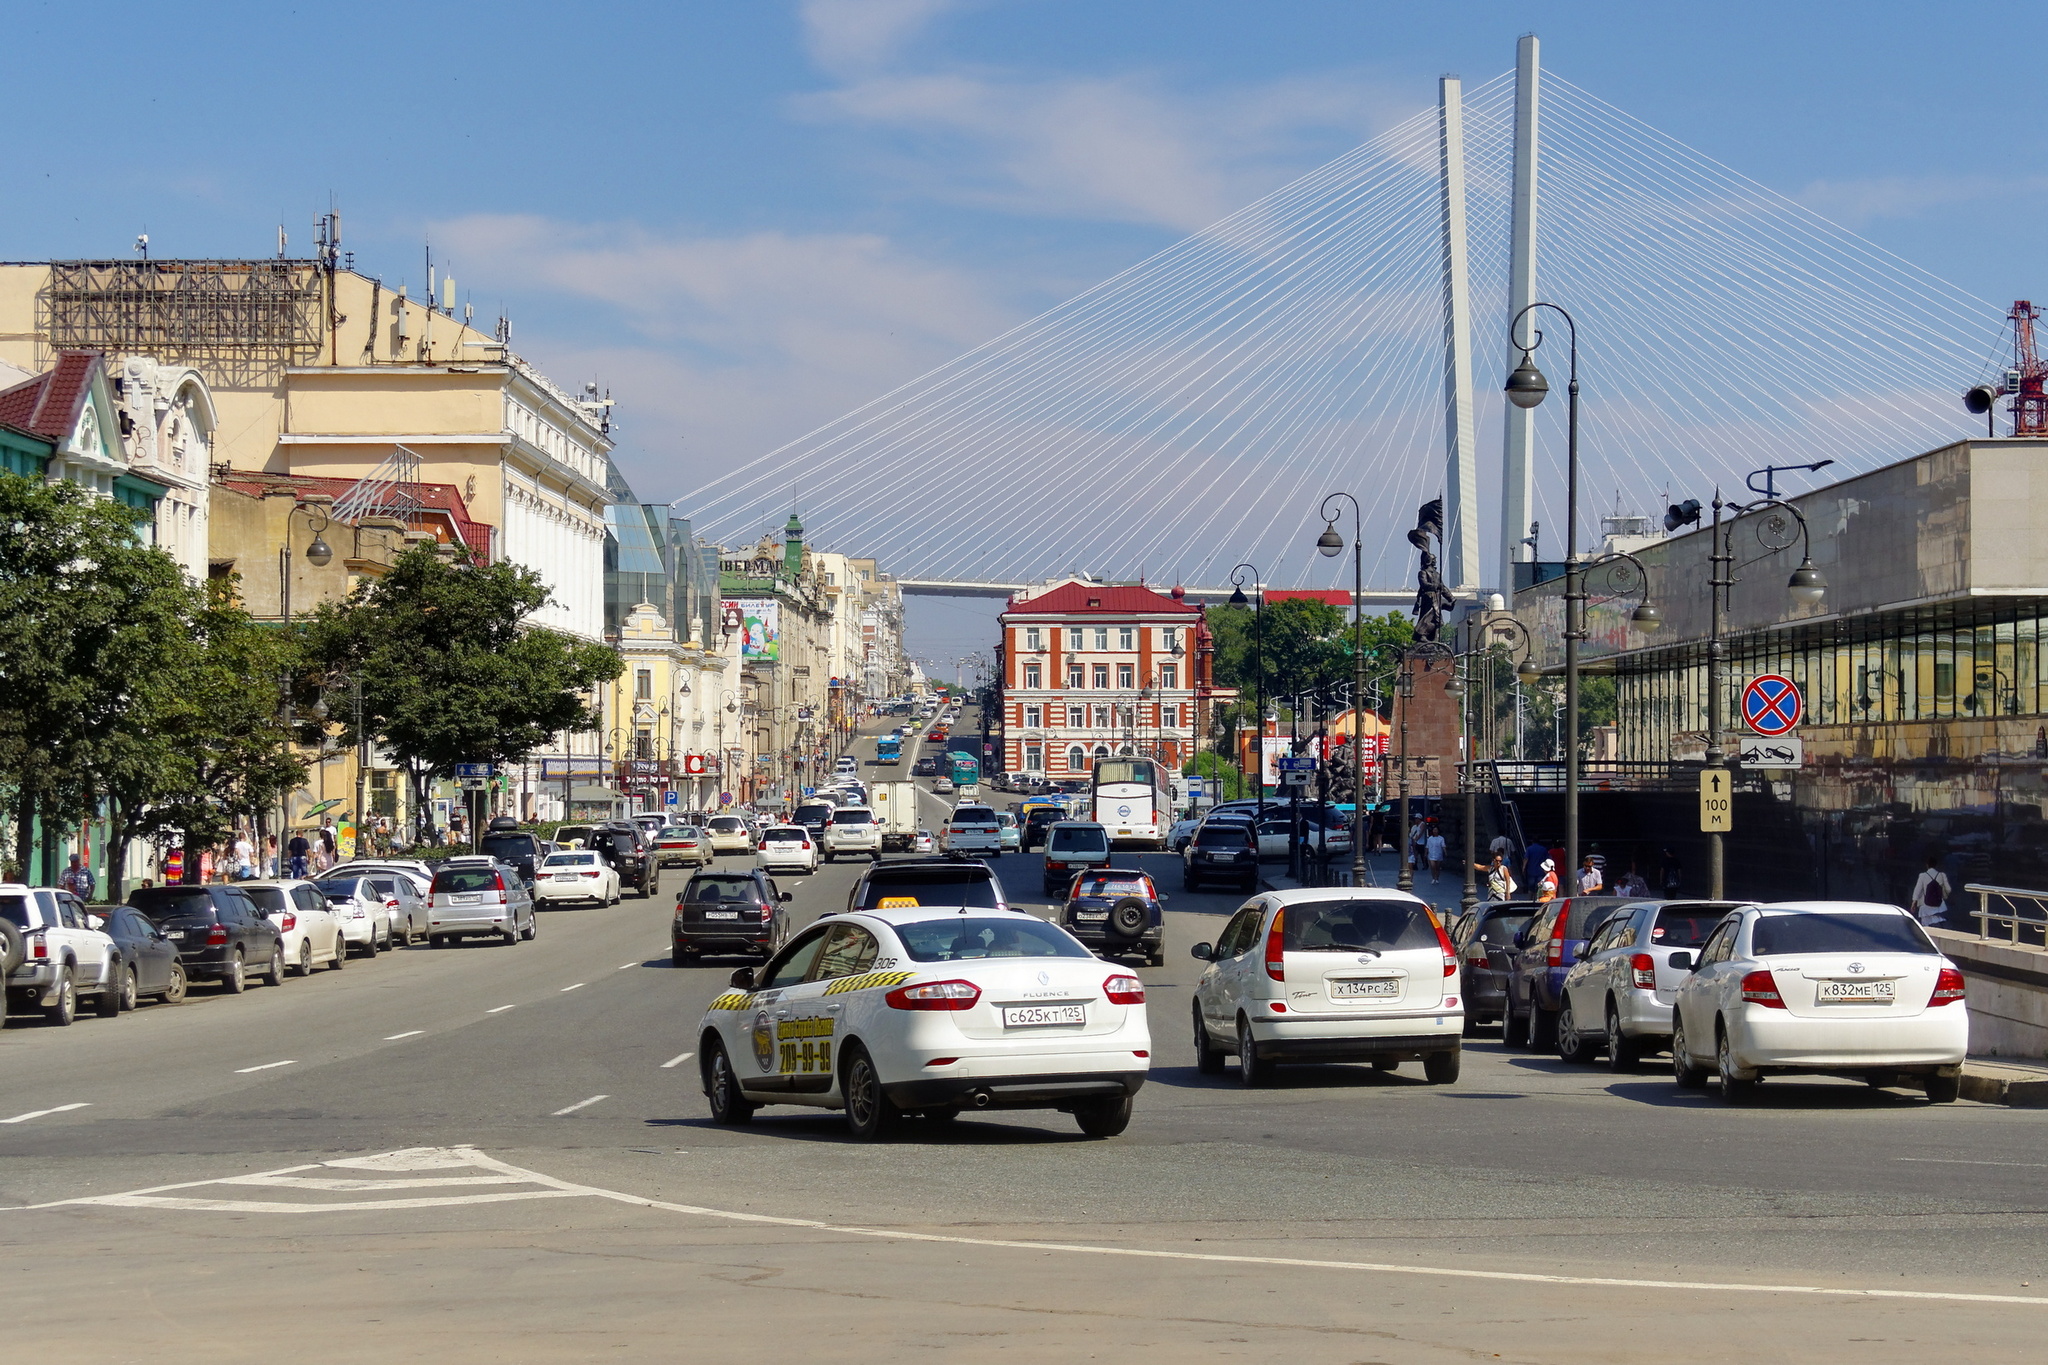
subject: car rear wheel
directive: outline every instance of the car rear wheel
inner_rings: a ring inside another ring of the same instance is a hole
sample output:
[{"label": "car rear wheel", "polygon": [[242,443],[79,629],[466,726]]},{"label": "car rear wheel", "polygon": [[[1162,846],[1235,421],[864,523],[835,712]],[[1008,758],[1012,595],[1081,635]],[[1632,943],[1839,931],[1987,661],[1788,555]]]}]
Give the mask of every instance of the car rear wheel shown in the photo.
[{"label": "car rear wheel", "polygon": [[1199,1074],[1208,1075],[1221,1074],[1224,1069],[1224,1053],[1216,1047],[1207,1031],[1198,1000],[1193,1004],[1193,1037]]},{"label": "car rear wheel", "polygon": [[240,950],[236,950],[230,957],[220,980],[223,991],[230,994],[239,994],[244,992],[247,985],[244,960]]},{"label": "car rear wheel", "polygon": [[1556,1046],[1557,1034],[1557,1014],[1532,1003],[1527,1022],[1526,1044],[1530,1050],[1541,1052]]},{"label": "car rear wheel", "polygon": [[1560,1059],[1568,1063],[1584,1064],[1593,1060],[1595,1051],[1590,1041],[1580,1029],[1574,1006],[1568,996],[1556,1018],[1557,1048]]},{"label": "car rear wheel", "polygon": [[77,1000],[76,989],[69,969],[61,969],[52,990],[50,1001],[42,1007],[46,1022],[53,1026],[68,1027],[76,1018]]},{"label": "car rear wheel", "polygon": [[117,966],[115,980],[103,986],[96,998],[96,1014],[102,1018],[116,1017],[121,1011],[121,999],[129,984],[129,969]]},{"label": "car rear wheel", "polygon": [[1635,1070],[1640,1056],[1640,1045],[1623,1034],[1616,1005],[1611,999],[1606,1006],[1606,1052],[1609,1069],[1617,1073],[1627,1073]]},{"label": "car rear wheel", "polygon": [[1758,1081],[1756,1077],[1744,1078],[1739,1076],[1727,1030],[1724,1026],[1717,1030],[1716,1058],[1721,1098],[1726,1102],[1734,1104],[1748,1103],[1754,1099],[1758,1088]]},{"label": "car rear wheel", "polygon": [[346,964],[347,946],[345,937],[337,933],[333,943],[333,954],[328,966],[331,971],[343,970]]},{"label": "car rear wheel", "polygon": [[703,1066],[705,1092],[714,1122],[724,1125],[741,1125],[750,1121],[758,1107],[744,1099],[722,1043],[714,1039],[706,1048]]},{"label": "car rear wheel", "polygon": [[273,987],[281,986],[284,982],[286,971],[282,946],[274,943],[270,958],[261,978],[266,985]]},{"label": "car rear wheel", "polygon": [[120,1011],[131,1011],[137,1008],[140,995],[138,973],[134,967],[129,967],[123,972],[119,1002]]},{"label": "car rear wheel", "polygon": [[1672,1055],[1674,1078],[1679,1087],[1687,1089],[1703,1089],[1707,1082],[1709,1072],[1695,1063],[1691,1055],[1682,1020],[1675,1020],[1672,1047]]},{"label": "car rear wheel", "polygon": [[1461,1070],[1461,1050],[1455,1049],[1428,1054],[1424,1059],[1424,1077],[1430,1084],[1443,1085],[1455,1083],[1459,1078]]},{"label": "car rear wheel", "polygon": [[312,954],[310,939],[302,939],[297,961],[294,965],[293,971],[297,975],[302,977],[310,975],[313,969]]},{"label": "car rear wheel", "polygon": [[1925,1090],[1927,1097],[1931,1103],[1941,1104],[1952,1103],[1960,1098],[1960,1073],[1953,1075],[1930,1074],[1925,1081]]},{"label": "car rear wheel", "polygon": [[894,1136],[902,1115],[884,1091],[871,1058],[862,1044],[854,1043],[845,1050],[842,1066],[842,1089],[849,1132],[858,1141],[879,1141]]},{"label": "car rear wheel", "polygon": [[1238,1023],[1239,1080],[1242,1085],[1252,1087],[1264,1085],[1272,1079],[1274,1063],[1262,1054],[1248,1019],[1240,1015]]},{"label": "car rear wheel", "polygon": [[1117,1136],[1127,1129],[1131,1116],[1133,1103],[1132,1096],[1125,1094],[1090,1102],[1076,1107],[1072,1113],[1083,1133],[1089,1138],[1104,1139]]},{"label": "car rear wheel", "polygon": [[161,996],[162,1001],[169,1005],[178,1005],[185,1001],[189,987],[188,976],[182,963],[174,962],[171,967],[169,981]]}]

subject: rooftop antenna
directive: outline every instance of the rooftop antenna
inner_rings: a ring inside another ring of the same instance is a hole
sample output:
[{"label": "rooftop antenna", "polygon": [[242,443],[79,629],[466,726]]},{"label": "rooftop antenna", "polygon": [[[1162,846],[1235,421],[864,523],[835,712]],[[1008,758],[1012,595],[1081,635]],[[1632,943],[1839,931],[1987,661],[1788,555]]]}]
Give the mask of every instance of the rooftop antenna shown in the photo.
[{"label": "rooftop antenna", "polygon": [[134,249],[141,259],[146,262],[149,258],[149,237],[146,230],[138,235],[135,241]]},{"label": "rooftop antenna", "polygon": [[277,228],[277,255],[280,260],[286,259],[288,239],[284,226],[280,224]]}]

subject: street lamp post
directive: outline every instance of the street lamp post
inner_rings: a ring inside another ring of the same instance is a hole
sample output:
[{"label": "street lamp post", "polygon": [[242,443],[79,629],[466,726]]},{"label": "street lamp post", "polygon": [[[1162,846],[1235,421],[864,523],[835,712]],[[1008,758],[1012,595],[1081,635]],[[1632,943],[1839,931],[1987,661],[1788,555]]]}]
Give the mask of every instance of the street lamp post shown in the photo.
[{"label": "street lamp post", "polygon": [[1465,656],[1467,677],[1463,690],[1466,707],[1465,771],[1461,774],[1463,805],[1463,856],[1465,867],[1461,907],[1468,911],[1479,903],[1476,882],[1476,806],[1477,782],[1473,772],[1477,762],[1473,749],[1475,730],[1473,706],[1479,691],[1471,686],[1471,672],[1480,660],[1490,660],[1495,635],[1508,636],[1512,652],[1519,655],[1517,679],[1533,681],[1537,674],[1530,656],[1532,643],[1526,629],[1512,616],[1493,604],[1501,600],[1497,595],[1490,600],[1488,612],[1474,626]]},{"label": "street lamp post", "polygon": [[1351,542],[1354,573],[1353,598],[1353,654],[1354,670],[1353,729],[1351,746],[1353,806],[1353,886],[1363,886],[1367,878],[1366,868],[1363,769],[1363,714],[1366,685],[1365,643],[1362,621],[1362,514],[1356,496],[1340,491],[1327,495],[1319,508],[1327,524],[1317,543],[1319,554],[1333,558],[1343,550],[1343,539],[1336,531],[1332,505],[1341,499],[1349,502],[1355,519]]},{"label": "street lamp post", "polygon": [[1250,563],[1240,563],[1233,568],[1230,579],[1234,590],[1228,601],[1231,606],[1245,607],[1249,600],[1243,590],[1244,579],[1240,575],[1250,573],[1257,595],[1257,601],[1253,604],[1255,635],[1255,740],[1253,760],[1257,775],[1256,813],[1258,822],[1263,822],[1265,793],[1263,755],[1265,717],[1262,618],[1264,595],[1262,575]]}]

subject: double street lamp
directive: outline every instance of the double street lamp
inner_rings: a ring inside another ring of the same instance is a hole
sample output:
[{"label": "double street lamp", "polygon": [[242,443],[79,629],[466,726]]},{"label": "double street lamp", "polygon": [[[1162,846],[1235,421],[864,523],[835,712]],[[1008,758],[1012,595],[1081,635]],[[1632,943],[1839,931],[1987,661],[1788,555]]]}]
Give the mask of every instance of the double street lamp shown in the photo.
[{"label": "double street lamp", "polygon": [[1336,529],[1336,517],[1342,502],[1350,502],[1354,523],[1351,544],[1354,574],[1353,597],[1353,722],[1351,744],[1353,805],[1352,836],[1352,873],[1354,886],[1364,886],[1367,880],[1365,838],[1363,766],[1364,704],[1366,689],[1366,658],[1363,625],[1362,514],[1356,497],[1343,491],[1327,494],[1319,509],[1327,525],[1317,541],[1318,552],[1331,559],[1342,553],[1345,542]]}]

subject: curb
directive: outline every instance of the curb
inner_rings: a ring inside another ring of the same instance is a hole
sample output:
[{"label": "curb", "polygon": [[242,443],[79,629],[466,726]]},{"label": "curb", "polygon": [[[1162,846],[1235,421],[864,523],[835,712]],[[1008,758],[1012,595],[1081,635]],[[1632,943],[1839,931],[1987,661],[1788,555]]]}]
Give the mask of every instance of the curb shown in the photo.
[{"label": "curb", "polygon": [[1961,1079],[1960,1098],[1974,1102],[2026,1108],[2048,1108],[2048,1080],[2014,1080],[1966,1071]]}]

